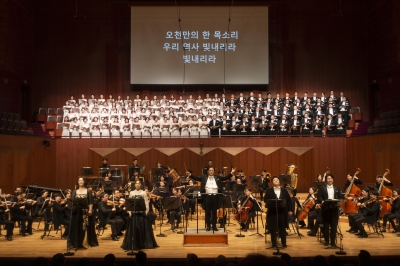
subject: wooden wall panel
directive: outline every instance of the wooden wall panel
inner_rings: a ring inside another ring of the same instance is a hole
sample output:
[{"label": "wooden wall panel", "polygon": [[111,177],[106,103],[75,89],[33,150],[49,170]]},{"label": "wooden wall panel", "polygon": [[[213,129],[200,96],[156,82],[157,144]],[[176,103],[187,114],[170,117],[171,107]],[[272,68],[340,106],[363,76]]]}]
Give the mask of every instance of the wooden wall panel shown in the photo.
[{"label": "wooden wall panel", "polygon": [[363,171],[358,175],[363,182],[375,182],[375,176],[378,174],[383,174],[386,168],[389,168],[391,172],[387,179],[391,180],[394,183],[395,187],[400,187],[400,163],[399,155],[400,139],[400,134],[396,133],[391,134],[379,135],[348,139],[347,145],[348,171],[354,173],[358,166]]},{"label": "wooden wall panel", "polygon": [[4,173],[1,178],[0,187],[1,188],[8,193],[14,192],[14,187],[18,185],[29,185],[35,183],[40,186],[49,187],[57,184],[57,180],[63,178],[56,175],[56,149],[55,140],[50,140],[50,147],[47,147],[42,144],[43,138],[14,136],[2,135],[0,139],[0,166]]},{"label": "wooden wall panel", "polygon": [[[326,165],[330,165],[334,173],[340,177],[344,177],[346,172],[346,138],[274,138],[262,139],[236,138],[234,139],[202,139],[204,147],[244,147],[248,148],[234,156],[218,148],[211,151],[201,156],[187,149],[183,149],[169,156],[155,149],[167,147],[199,147],[200,139],[182,139],[176,140],[170,139],[106,139],[102,140],[90,139],[62,139],[56,140],[57,149],[55,155],[57,159],[57,178],[54,182],[56,187],[66,188],[74,185],[80,173],[81,167],[86,166],[92,167],[97,175],[97,168],[101,164],[102,156],[89,149],[92,148],[120,148],[107,155],[110,164],[119,165],[132,164],[133,158],[137,158],[141,166],[146,165],[145,174],[159,161],[164,165],[177,168],[179,172],[184,173],[185,168],[193,170],[194,174],[199,175],[210,158],[218,170],[230,166],[229,160],[238,169],[242,169],[247,177],[255,173],[260,174],[261,169],[267,169],[273,176],[287,171],[286,163],[295,163],[298,167],[295,172],[299,175],[300,180],[298,186],[300,191],[306,191],[315,179],[316,173],[323,173]],[[136,157],[121,148],[154,147]],[[275,152],[265,155],[248,147],[280,147]],[[299,156],[281,147],[313,147]],[[329,154],[329,157],[319,156],[319,154]],[[178,140],[179,145],[175,145]]]}]

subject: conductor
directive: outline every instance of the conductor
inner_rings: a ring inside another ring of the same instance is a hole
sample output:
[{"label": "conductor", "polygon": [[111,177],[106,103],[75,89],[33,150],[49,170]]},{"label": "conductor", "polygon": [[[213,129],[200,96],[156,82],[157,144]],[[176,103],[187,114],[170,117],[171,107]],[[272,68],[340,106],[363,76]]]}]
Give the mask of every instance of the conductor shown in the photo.
[{"label": "conductor", "polygon": [[288,192],[288,191],[280,186],[280,181],[278,177],[274,176],[272,180],[273,187],[267,189],[264,199],[265,204],[269,200],[279,199],[287,201],[286,202],[285,208],[281,209],[272,208],[268,208],[267,215],[267,228],[271,235],[272,246],[276,247],[277,243],[276,242],[277,237],[276,236],[277,230],[279,231],[279,235],[281,239],[282,247],[285,248],[287,247],[286,240],[286,229],[288,226],[288,216],[292,214],[292,201]]},{"label": "conductor", "polygon": [[191,178],[197,181],[201,181],[201,187],[200,192],[203,193],[202,198],[202,202],[203,206],[202,206],[206,213],[205,215],[206,225],[206,231],[210,231],[212,226],[213,231],[218,231],[216,225],[217,219],[216,212],[220,205],[221,195],[217,193],[222,193],[222,181],[228,180],[231,176],[232,177],[236,169],[237,168],[233,168],[230,174],[226,176],[219,176],[214,174],[214,167],[208,167],[207,175],[203,175],[202,177],[198,177],[194,176],[189,173],[187,173]]}]

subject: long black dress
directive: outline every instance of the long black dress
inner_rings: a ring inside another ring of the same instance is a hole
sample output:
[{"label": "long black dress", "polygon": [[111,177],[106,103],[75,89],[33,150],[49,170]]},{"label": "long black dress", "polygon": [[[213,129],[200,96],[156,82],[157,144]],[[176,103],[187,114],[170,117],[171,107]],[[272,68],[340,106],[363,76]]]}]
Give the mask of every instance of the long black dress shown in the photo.
[{"label": "long black dress", "polygon": [[[135,249],[133,250],[144,249],[152,249],[158,247],[154,235],[151,223],[148,216],[144,213],[139,213],[135,215],[132,214],[128,222],[127,228],[123,242],[121,246],[122,250],[130,250]],[[135,190],[130,193],[130,198],[134,195],[141,195],[147,202],[147,196],[146,192],[142,191],[143,190],[137,191]]]},{"label": "long black dress", "polygon": [[[94,215],[88,217],[88,209],[83,209],[79,206],[74,206],[71,219],[70,232],[70,236],[69,247],[78,249],[79,248],[84,248],[86,249],[94,246],[98,246],[98,242],[97,237],[95,231],[95,226]],[[84,194],[78,194],[78,191],[74,190],[71,196],[72,199],[79,198],[88,198],[88,205],[93,204],[93,199],[89,190]]]}]

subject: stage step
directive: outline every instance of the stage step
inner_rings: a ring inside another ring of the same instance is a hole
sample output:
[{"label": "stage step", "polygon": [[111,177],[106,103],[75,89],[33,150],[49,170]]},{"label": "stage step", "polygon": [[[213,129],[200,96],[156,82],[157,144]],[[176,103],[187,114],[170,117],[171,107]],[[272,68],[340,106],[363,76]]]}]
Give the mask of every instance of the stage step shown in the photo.
[{"label": "stage step", "polygon": [[184,247],[188,247],[199,246],[199,247],[228,246],[228,234],[221,229],[220,230],[213,233],[213,231],[207,231],[204,229],[199,229],[197,234],[197,232],[196,228],[191,228],[186,231],[188,232],[183,235],[184,236],[183,241],[183,245]]}]

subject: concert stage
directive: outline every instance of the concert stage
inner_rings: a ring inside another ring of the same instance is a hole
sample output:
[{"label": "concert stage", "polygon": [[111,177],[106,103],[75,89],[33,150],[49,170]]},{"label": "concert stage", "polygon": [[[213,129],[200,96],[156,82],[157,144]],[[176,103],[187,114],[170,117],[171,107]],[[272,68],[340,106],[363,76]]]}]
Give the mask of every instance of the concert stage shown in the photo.
[{"label": "concert stage", "polygon": [[[194,253],[200,258],[213,260],[219,255],[223,254],[231,261],[236,261],[250,253],[261,253],[271,257],[275,249],[265,249],[272,245],[268,234],[265,240],[261,217],[259,217],[259,231],[263,236],[256,235],[256,223],[249,231],[241,233],[246,237],[235,237],[239,232],[239,226],[231,215],[231,223],[227,228],[228,246],[208,246],[184,247],[184,235],[167,231],[170,225],[163,225],[161,229],[167,237],[155,237],[160,248],[145,250],[149,261],[156,261],[164,263],[169,261],[175,265],[183,265],[187,254]],[[18,235],[18,229],[13,230],[15,234],[12,242],[7,242],[3,236],[0,240],[1,245],[0,262],[5,259],[9,261],[31,260],[39,256],[51,258],[55,253],[66,252],[66,241],[60,239],[60,233],[51,232],[50,237],[45,237],[42,241],[40,237],[43,233],[43,222],[39,229],[34,231],[33,235],[25,237]],[[399,256],[398,245],[400,238],[394,233],[384,233],[384,238],[376,235],[371,235],[367,238],[358,238],[354,234],[346,233],[348,226],[346,219],[340,218],[341,231],[344,235],[343,242],[344,250],[348,254],[344,256],[346,261],[356,263],[355,258],[361,249],[368,250],[374,258],[378,257],[395,261],[395,256]],[[308,229],[300,229],[301,238],[296,234],[289,236],[287,240],[288,248],[281,250],[291,255],[293,260],[299,260],[306,257],[312,258],[317,254],[325,256],[334,255],[338,249],[326,249],[317,237],[311,237],[307,236]],[[71,263],[83,257],[88,257],[94,260],[101,260],[107,253],[113,253],[121,263],[132,260],[120,247],[122,241],[112,241],[110,236],[111,232],[109,224],[107,229],[99,239],[99,246],[85,250],[77,250],[73,256],[66,259]],[[196,221],[194,216],[191,222],[189,218],[189,230],[196,231]],[[204,225],[202,214],[198,225]],[[158,225],[154,232],[156,236],[160,229]],[[38,223],[33,223],[35,230]],[[265,214],[262,221],[265,222]],[[288,231],[289,235],[294,232]]]}]

